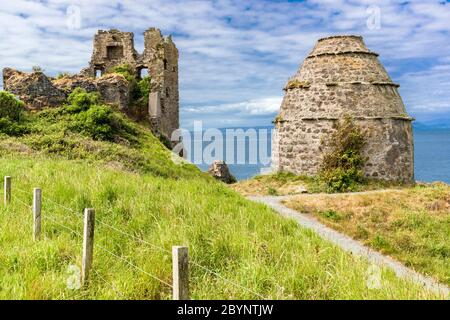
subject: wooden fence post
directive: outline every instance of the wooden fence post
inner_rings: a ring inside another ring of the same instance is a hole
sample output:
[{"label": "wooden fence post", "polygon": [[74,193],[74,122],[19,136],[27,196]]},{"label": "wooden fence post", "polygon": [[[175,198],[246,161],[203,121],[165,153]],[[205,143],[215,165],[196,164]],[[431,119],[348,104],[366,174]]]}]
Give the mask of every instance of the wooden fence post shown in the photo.
[{"label": "wooden fence post", "polygon": [[182,246],[173,246],[172,251],[173,273],[173,300],[189,300],[189,268],[188,251],[188,247]]},{"label": "wooden fence post", "polygon": [[94,234],[95,220],[95,213],[94,209],[86,208],[84,212],[84,231],[83,246],[82,265],[81,282],[83,286],[87,285],[89,278],[90,270],[92,265],[93,257]]},{"label": "wooden fence post", "polygon": [[11,177],[9,176],[5,176],[4,179],[4,204],[6,205],[10,203],[11,201]]},{"label": "wooden fence post", "polygon": [[34,240],[38,240],[40,239],[41,231],[41,220],[42,198],[42,190],[39,188],[34,188],[33,197],[33,236]]}]

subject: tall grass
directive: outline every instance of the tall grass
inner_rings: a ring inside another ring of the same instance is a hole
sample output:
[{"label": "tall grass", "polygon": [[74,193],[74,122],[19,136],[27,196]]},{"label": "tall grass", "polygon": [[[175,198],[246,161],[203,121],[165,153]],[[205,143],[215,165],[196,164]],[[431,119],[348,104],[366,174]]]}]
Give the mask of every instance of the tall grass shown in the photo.
[{"label": "tall grass", "polygon": [[[191,290],[193,299],[257,299],[261,297],[272,299],[419,299],[436,297],[418,286],[398,278],[390,271],[382,270],[381,288],[370,290],[367,286],[368,263],[344,252],[321,239],[312,232],[301,228],[293,221],[281,218],[265,206],[248,201],[221,183],[203,178],[175,179],[123,171],[80,161],[42,159],[38,156],[33,159],[27,158],[7,157],[0,160],[0,176],[9,175],[13,177],[13,201],[8,207],[0,207],[0,299],[171,299],[171,288],[155,279],[151,275],[171,284],[171,245],[189,245],[190,259],[196,263],[191,265]],[[79,266],[81,261],[81,238],[58,224],[82,233],[82,211],[84,207],[95,207],[97,216],[92,281],[86,289],[68,289],[67,282],[70,278],[69,265]],[[30,209],[18,201],[31,204],[32,188],[38,186],[43,189],[43,238],[37,242],[32,241],[32,222]],[[71,212],[52,203],[49,198],[75,211]],[[135,269],[122,260],[128,261],[142,269]],[[214,271],[221,276],[214,275],[198,265]],[[132,236],[111,229],[108,224]]]}]

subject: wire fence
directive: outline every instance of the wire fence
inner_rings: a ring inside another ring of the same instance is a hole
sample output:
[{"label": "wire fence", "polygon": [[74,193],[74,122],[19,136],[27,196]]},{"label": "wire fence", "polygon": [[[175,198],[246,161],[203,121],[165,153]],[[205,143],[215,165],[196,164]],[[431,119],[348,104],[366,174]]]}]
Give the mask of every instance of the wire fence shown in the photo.
[{"label": "wire fence", "polygon": [[[133,262],[115,253],[106,247],[98,243],[92,245],[103,252],[120,261],[137,271],[157,281],[175,291],[179,291],[179,285],[178,281],[180,277],[175,277],[175,269],[174,274],[173,283],[171,283],[133,263]],[[149,241],[143,239],[120,228],[105,222],[95,217],[95,223],[141,243],[161,252],[167,254],[172,254],[172,259],[175,259],[174,251],[169,250]],[[225,277],[218,272],[211,269],[193,260],[188,259],[187,263],[202,270],[235,287],[245,291],[261,299],[266,299],[264,296],[247,287]],[[78,231],[58,221],[56,217],[50,214],[47,210],[43,217],[58,226],[86,241],[85,236]],[[69,213],[77,218],[82,218],[83,214],[46,196],[42,196],[42,202],[49,203]],[[20,198],[12,194],[10,185],[7,189],[5,180],[5,205],[8,203],[7,198],[12,199],[23,205],[28,209],[34,211],[34,206],[28,204]],[[92,270],[95,275],[106,284],[111,287],[113,291],[121,297],[126,299],[126,295],[118,289],[114,284],[110,282],[94,268]],[[14,191],[17,191],[29,198],[30,193],[14,186]],[[173,260],[174,270],[176,264]],[[7,196],[8,189],[10,193]],[[33,204],[35,200],[33,196]]]}]

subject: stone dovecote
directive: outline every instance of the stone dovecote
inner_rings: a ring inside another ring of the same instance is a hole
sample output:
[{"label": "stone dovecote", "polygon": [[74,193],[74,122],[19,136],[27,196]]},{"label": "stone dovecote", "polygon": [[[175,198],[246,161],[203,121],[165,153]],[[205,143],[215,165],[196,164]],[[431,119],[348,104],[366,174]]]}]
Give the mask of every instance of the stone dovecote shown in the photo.
[{"label": "stone dovecote", "polygon": [[367,133],[368,142],[364,152],[367,159],[364,169],[365,175],[371,178],[408,183],[414,181],[413,156],[413,140],[411,123],[413,119],[409,117],[398,91],[399,85],[393,82],[378,59],[378,55],[367,48],[361,36],[335,36],[320,39],[297,72],[286,84],[284,98],[278,115],[275,120],[275,132],[273,138],[272,164],[276,171],[287,171],[304,175],[315,175],[319,171],[325,149],[321,145],[321,140],[333,132],[335,123],[347,115],[351,116]]}]

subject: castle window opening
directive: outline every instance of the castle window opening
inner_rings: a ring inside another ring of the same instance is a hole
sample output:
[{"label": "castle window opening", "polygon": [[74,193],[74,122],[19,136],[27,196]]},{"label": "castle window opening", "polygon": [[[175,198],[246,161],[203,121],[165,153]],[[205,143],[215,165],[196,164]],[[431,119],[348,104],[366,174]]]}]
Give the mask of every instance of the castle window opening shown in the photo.
[{"label": "castle window opening", "polygon": [[102,70],[100,69],[96,69],[95,72],[95,78],[100,78],[102,75]]},{"label": "castle window opening", "polygon": [[166,91],[166,97],[169,97],[169,88],[166,88],[165,93]]},{"label": "castle window opening", "polygon": [[115,59],[113,60],[119,59],[123,57],[123,47],[121,46],[107,46],[107,58],[110,59]]},{"label": "castle window opening", "polygon": [[143,68],[139,70],[139,76],[141,79],[148,76],[149,74],[148,68]]},{"label": "castle window opening", "polygon": [[167,70],[167,60],[165,59],[163,60],[164,64],[164,70]]}]

